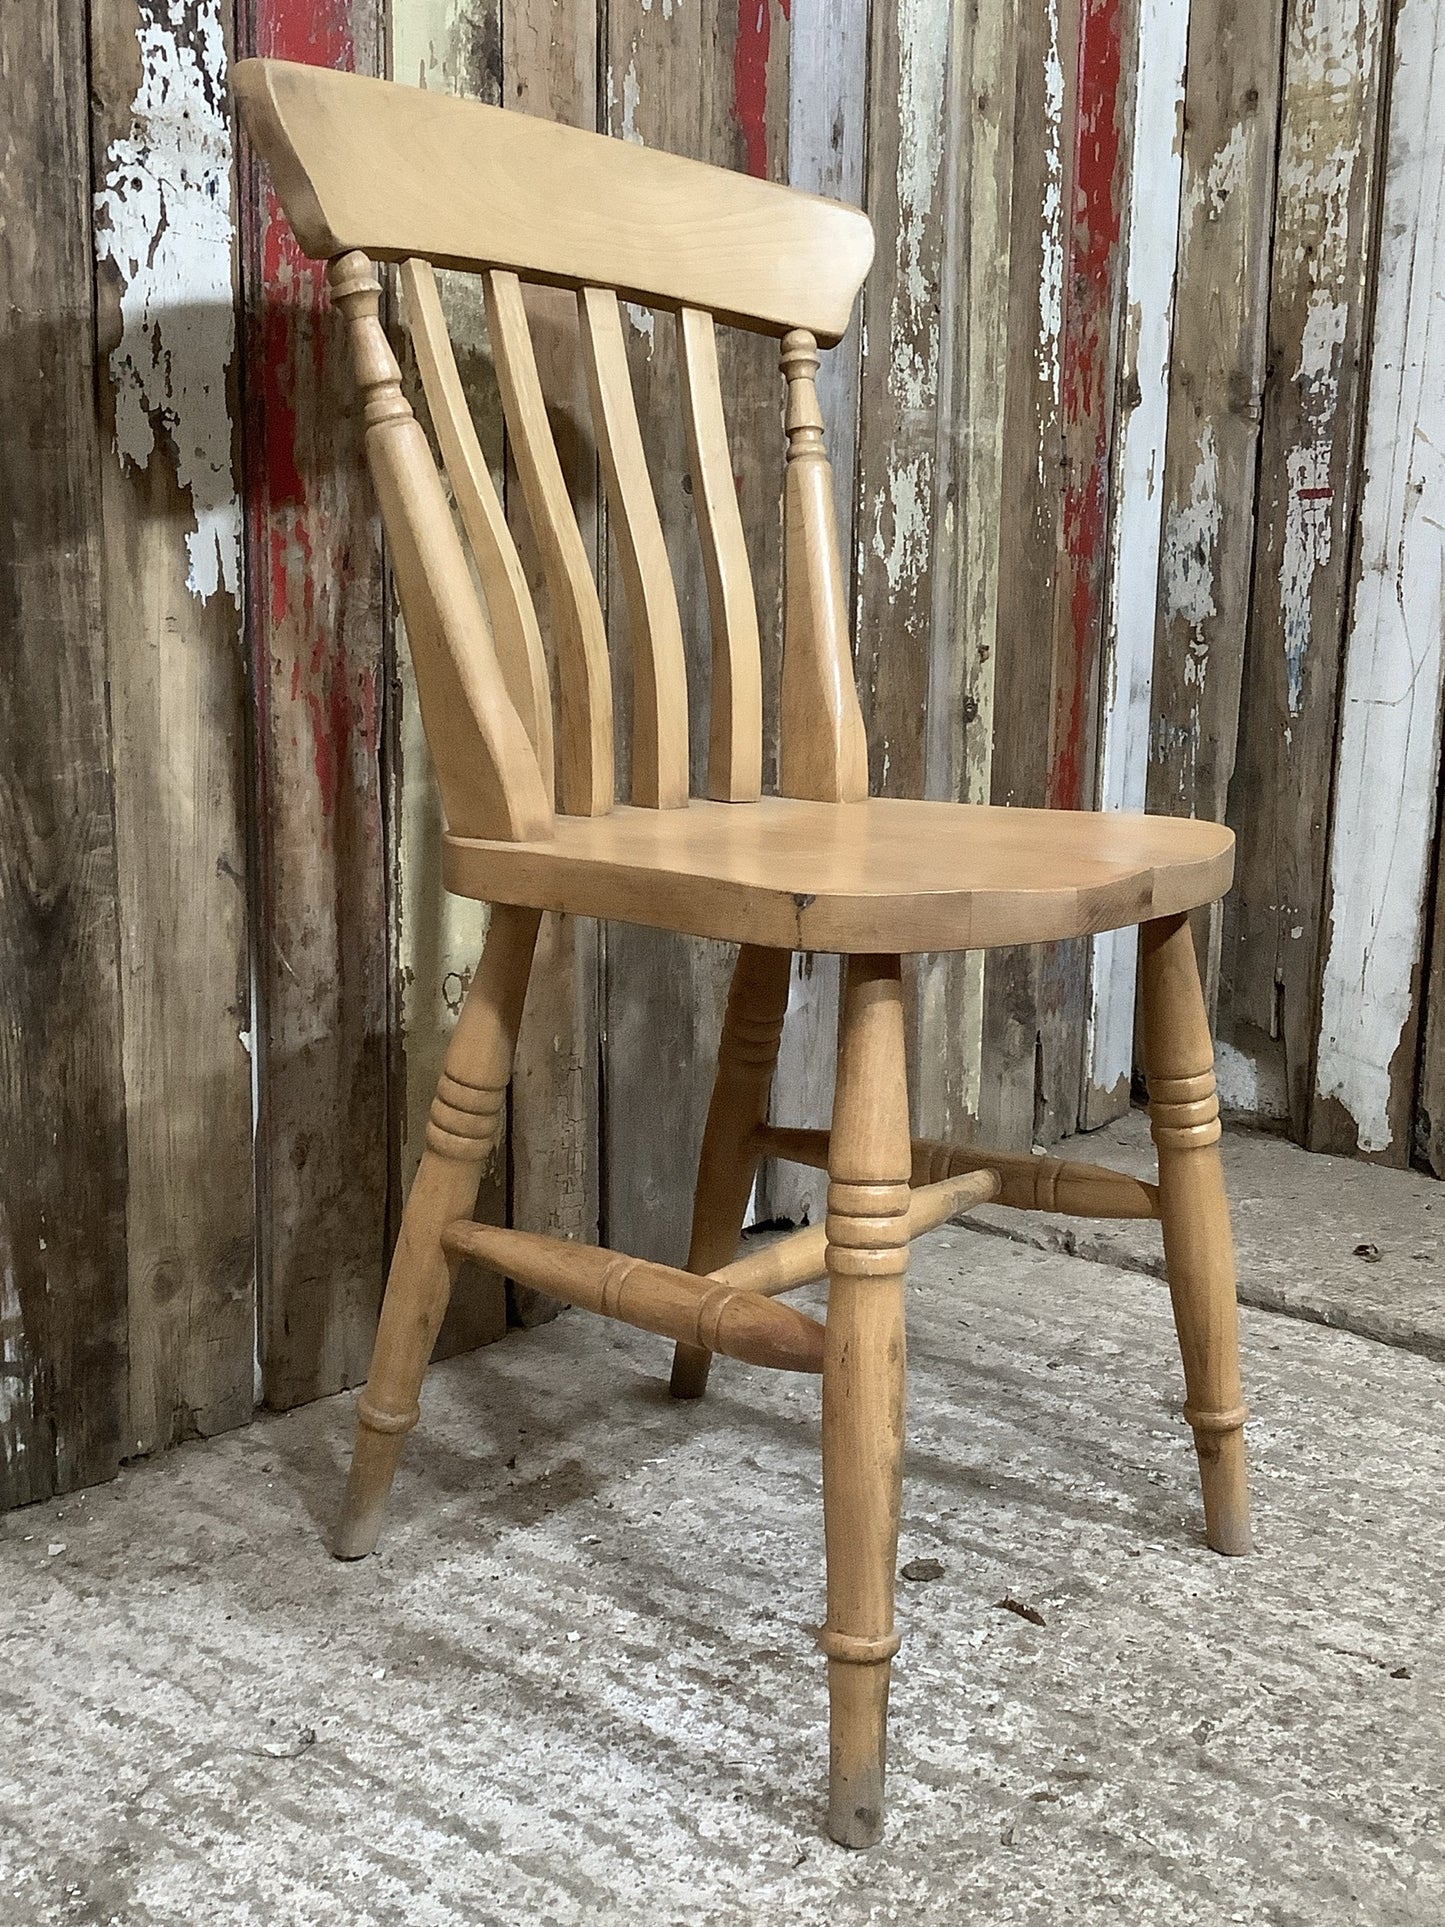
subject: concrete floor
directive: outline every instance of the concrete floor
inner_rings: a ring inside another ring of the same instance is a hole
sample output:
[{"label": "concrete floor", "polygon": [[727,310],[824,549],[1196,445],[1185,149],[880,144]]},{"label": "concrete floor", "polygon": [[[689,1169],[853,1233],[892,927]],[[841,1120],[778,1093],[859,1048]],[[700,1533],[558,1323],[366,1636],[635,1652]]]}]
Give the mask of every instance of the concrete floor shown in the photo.
[{"label": "concrete floor", "polygon": [[[1445,1372],[1432,1356],[1275,1312],[1246,1311],[1259,1555],[1228,1562],[1204,1551],[1166,1295],[1146,1271],[951,1228],[918,1250],[912,1294],[910,1424],[902,1560],[940,1563],[942,1578],[900,1587],[904,1644],[895,1672],[889,1838],[869,1855],[848,1854],[822,1837],[825,1683],[811,1637],[822,1604],[817,1384],[724,1363],[702,1407],[667,1400],[664,1345],[580,1313],[434,1371],[380,1557],[340,1567],[321,1544],[342,1480],[351,1401],[336,1399],[128,1470],[113,1487],[12,1515],[0,1525],[0,1923],[346,1923],[364,1927],[555,1923],[1107,1922],[1135,1927],[1445,1922],[1445,1776],[1440,1495],[1445,1486]],[[1327,1168],[1312,1219],[1317,1240],[1343,1235]],[[1410,1242],[1408,1178],[1392,1236]]]}]

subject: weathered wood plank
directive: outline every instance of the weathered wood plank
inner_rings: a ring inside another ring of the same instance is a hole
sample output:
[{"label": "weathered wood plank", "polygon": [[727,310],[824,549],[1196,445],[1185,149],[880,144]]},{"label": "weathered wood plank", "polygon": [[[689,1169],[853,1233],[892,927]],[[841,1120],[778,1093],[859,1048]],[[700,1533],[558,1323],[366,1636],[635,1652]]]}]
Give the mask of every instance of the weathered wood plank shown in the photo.
[{"label": "weathered wood plank", "polygon": [[[1363,462],[1356,579],[1345,655],[1329,872],[1328,931],[1310,1143],[1316,1148],[1355,1152],[1395,1166],[1408,1162],[1428,867],[1436,814],[1442,699],[1442,583],[1445,567],[1439,508],[1445,493],[1445,326],[1439,290],[1445,282],[1445,7],[1437,0],[1406,0],[1397,18]],[[1439,1090],[1437,1059],[1424,1080],[1429,1093]]]},{"label": "weathered wood plank", "polygon": [[[510,1112],[511,1222],[521,1229],[596,1239],[599,1223],[599,1015],[600,931],[588,920],[544,916],[517,1053]],[[507,0],[503,7],[502,105],[590,128],[598,124],[598,38],[594,7],[582,0]],[[563,291],[533,289],[526,296],[538,367],[562,466],[589,556],[596,567],[602,529],[597,456],[580,348],[575,297]],[[542,571],[513,469],[508,477],[507,506],[542,621],[556,691],[555,640],[542,586]],[[512,1315],[528,1323],[550,1314],[550,1304],[524,1286],[512,1288]]]},{"label": "weathered wood plank", "polygon": [[[1056,808],[1093,807],[1097,799],[1097,745],[1111,462],[1117,402],[1116,368],[1121,316],[1123,199],[1127,180],[1126,132],[1137,48],[1136,0],[1081,0],[1066,237],[1060,380],[1060,416],[1064,461],[1059,517],[1059,563],[1055,581],[1047,803]],[[1082,940],[1045,947],[1039,958],[1040,1052],[1038,1102],[1046,1142],[1076,1129],[1083,1107],[1090,944]]]},{"label": "weathered wood plank", "polygon": [[[247,598],[256,716],[260,1051],[257,1162],[263,1384],[267,1403],[284,1407],[359,1382],[365,1374],[385,1265],[389,1151],[386,867],[379,758],[383,680],[383,586],[378,533],[350,380],[324,294],[324,269],[302,257],[268,182],[252,164],[244,206],[243,267],[247,328]],[[256,0],[246,52],[377,72],[381,30],[373,0]]]},{"label": "weathered wood plank", "polygon": [[[1145,807],[1170,362],[1182,172],[1180,143],[1190,0],[1143,0],[1139,21],[1132,135],[1120,381],[1122,416],[1112,469],[1109,574],[1101,668],[1101,722],[1097,795],[1102,809],[1141,810]],[[1081,1123],[1091,1129],[1122,1113],[1129,1103],[1133,1057],[1137,941],[1134,931],[1107,932],[1093,940],[1085,1043],[1086,1061]]]},{"label": "weathered wood plank", "polygon": [[[995,664],[997,659],[1000,518],[1006,465],[1002,371],[1007,366],[1018,17],[1014,9],[981,8],[966,2],[953,7],[950,53],[944,259],[942,274],[938,471],[934,508],[934,604],[928,704],[927,796],[988,802],[992,778]],[[955,1141],[971,1134],[978,1115],[983,1076],[984,953],[920,957],[917,968],[919,1047],[915,1094],[918,1128]]]},{"label": "weathered wood plank", "polygon": [[246,801],[247,699],[240,611],[241,515],[234,457],[237,261],[232,141],[225,89],[230,22],[216,0],[201,0],[170,16],[127,0],[97,0],[90,10],[92,133],[100,171],[96,194],[97,326],[110,349],[100,383],[105,571],[120,897],[129,1175],[127,1202],[129,1377],[128,1454],[242,1424],[253,1411],[255,1328]]},{"label": "weathered wood plank", "polygon": [[124,1446],[127,1388],[125,1201],[126,1164],[115,836],[106,696],[106,623],[102,595],[100,451],[94,403],[96,368],[91,242],[88,58],[83,8],[42,4],[6,8],[0,18],[0,123],[16,202],[0,225],[0,282],[9,292],[0,392],[0,794],[0,1508],[112,1477]]},{"label": "weathered wood plank", "polygon": [[[393,600],[395,663],[391,702],[394,1026],[391,1098],[399,1147],[401,1189],[409,1187],[424,1147],[425,1124],[450,1037],[485,941],[487,906],[446,893],[441,876],[442,808],[421,721],[420,706],[402,618]],[[399,81],[501,104],[501,0],[390,0],[391,75]],[[500,404],[488,357],[480,278],[445,272],[438,277],[443,310],[467,397],[489,463],[500,483],[503,456]],[[497,1337],[506,1327],[504,1282],[470,1262],[460,1267],[436,1355],[449,1356]],[[507,1202],[506,1156],[502,1153],[485,1171],[477,1211],[485,1221],[504,1222]],[[411,380],[410,397],[425,421],[425,401]],[[410,336],[404,311],[396,317],[403,345]]]},{"label": "weathered wood plank", "polygon": [[[1153,811],[1223,820],[1235,753],[1254,537],[1254,500],[1266,347],[1267,300],[1282,31],[1282,10],[1227,0],[1195,0],[1191,9],[1184,129],[1182,206],[1164,488],[1164,524],[1154,669],[1148,803]],[[1218,913],[1198,919],[1207,994],[1213,1009],[1221,926]]]},{"label": "weathered wood plank", "polygon": [[[862,205],[866,115],[868,36],[868,0],[793,0],[790,29],[789,179],[792,186]],[[831,1116],[838,1022],[838,959],[803,953],[796,960],[774,1086],[773,1116],[788,1123],[815,1124]],[[861,331],[861,303],[842,342],[824,354],[817,384],[833,470],[840,545],[852,609]],[[802,1167],[769,1162],[759,1174],[756,1201],[758,1218],[820,1223],[826,1208],[826,1176]]]},{"label": "weathered wood plank", "polygon": [[1312,1091],[1333,754],[1350,561],[1349,549],[1361,478],[1357,445],[1363,408],[1387,9],[1384,0],[1292,0],[1286,18],[1269,328],[1269,376],[1264,398],[1254,586],[1230,816],[1239,838],[1235,892],[1226,910],[1219,1021],[1224,1100],[1306,1136]]},{"label": "weathered wood plank", "polygon": [[921,797],[924,792],[927,708],[933,614],[932,553],[940,356],[940,292],[945,209],[943,196],[950,10],[948,0],[905,0],[872,10],[866,174],[867,206],[878,236],[875,260],[863,293],[864,324],[858,462],[856,649],[869,746],[871,792],[878,795]]},{"label": "weathered wood plank", "polygon": [[[1063,466],[1062,373],[1065,263],[1069,237],[1079,16],[1078,0],[1029,0],[1018,15],[1007,364],[1004,373],[1004,445],[1008,455],[1000,508],[998,623],[995,639],[991,802],[1039,806],[1048,796],[1055,570],[1059,548]],[[1044,960],[1037,947],[990,953],[984,974],[983,1065],[978,1130],[988,1141],[1019,1150],[1060,1130],[1044,1099]]]},{"label": "weathered wood plank", "polygon": [[1440,839],[1437,823],[1436,854],[1428,965],[1423,984],[1424,1025],[1414,1123],[1414,1156],[1437,1176],[1445,1176],[1445,907],[1445,839]]},{"label": "weathered wood plank", "polygon": [[[607,932],[604,1225],[609,1243],[644,1256],[679,1263],[687,1250],[692,1191],[732,960],[725,948],[614,924]],[[778,0],[722,11],[617,0],[607,14],[608,127],[623,138],[780,179],[787,178],[788,13]],[[718,343],[732,461],[758,604],[764,687],[764,785],[775,777],[781,590],[780,506],[783,458],[776,342],[725,330]],[[629,352],[645,443],[679,597],[688,667],[693,794],[706,792],[711,650],[705,584],[694,522],[671,329],[648,310],[629,309]],[[620,755],[630,740],[623,605],[620,593],[609,593]]]}]

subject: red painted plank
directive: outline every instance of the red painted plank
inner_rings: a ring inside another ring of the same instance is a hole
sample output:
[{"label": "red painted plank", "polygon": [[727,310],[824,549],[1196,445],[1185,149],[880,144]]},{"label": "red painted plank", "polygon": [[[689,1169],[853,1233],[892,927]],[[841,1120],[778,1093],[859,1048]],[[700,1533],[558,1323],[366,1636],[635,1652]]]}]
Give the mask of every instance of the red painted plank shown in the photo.
[{"label": "red painted plank", "polygon": [[[759,178],[770,178],[768,97],[772,28],[771,15],[773,0],[738,0],[736,39],[733,58],[734,110],[742,136],[747,173]],[[783,21],[790,21],[792,0],[780,0]]]},{"label": "red painted plank", "polygon": [[[246,420],[248,629],[256,717],[260,1114],[257,1145],[264,1383],[267,1402],[284,1407],[364,1378],[385,1256],[388,1173],[386,901],[380,744],[383,653],[381,556],[350,387],[329,316],[323,266],[302,256],[271,186],[253,165],[244,212],[243,277],[247,305]],[[340,0],[255,0],[248,51],[347,69],[378,72],[379,18],[373,6]]]},{"label": "red painted plank", "polygon": [[1103,613],[1122,195],[1122,0],[1085,0],[1081,10],[1072,202],[1067,230],[1061,398],[1066,467],[1062,505],[1061,552],[1056,594],[1056,666],[1047,803],[1052,807],[1079,808],[1093,802],[1093,729]]}]

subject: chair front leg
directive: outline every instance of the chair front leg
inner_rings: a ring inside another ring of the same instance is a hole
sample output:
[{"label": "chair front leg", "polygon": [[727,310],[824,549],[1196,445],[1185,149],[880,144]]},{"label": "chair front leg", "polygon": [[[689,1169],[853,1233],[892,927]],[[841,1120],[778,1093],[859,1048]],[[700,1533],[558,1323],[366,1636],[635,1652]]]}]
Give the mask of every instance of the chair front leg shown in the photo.
[{"label": "chair front leg", "polygon": [[907,1267],[910,1152],[902,998],[898,959],[855,956],[847,965],[843,1022],[828,1169],[827,1257],[830,1282],[823,1378],[823,1469],[828,1611],[821,1642],[828,1657],[830,1704],[829,1834],[845,1847],[870,1847],[882,1835],[887,1712],[892,1658],[899,1644],[893,1623],[905,1409],[904,1281]]},{"label": "chair front leg", "polygon": [[502,905],[494,908],[482,958],[470,986],[450,1042],[426,1132],[426,1146],[406,1201],[383,1304],[367,1384],[358,1401],[356,1443],[333,1551],[341,1559],[361,1558],[375,1549],[386,1503],[407,1435],[417,1421],[419,1392],[450,1298],[457,1265],[443,1250],[440,1236],[449,1223],[472,1215],[483,1170],[499,1143],[507,1089],[540,919],[538,911]]},{"label": "chair front leg", "polygon": [[1160,1204],[1167,1274],[1186,1381],[1185,1416],[1193,1429],[1201,1477],[1208,1544],[1222,1554],[1247,1554],[1251,1543],[1244,1423],[1246,1418],[1239,1354],[1235,1259],[1219,1142],[1221,1136],[1212,1040],[1188,917],[1182,915],[1145,924],[1141,937],[1144,1042],[1152,1133],[1158,1151]]},{"label": "chair front leg", "polygon": [[[687,1270],[701,1275],[733,1261],[759,1160],[753,1134],[766,1120],[788,1000],[792,952],[744,945],[739,951],[730,988],[713,1088],[701,1151],[695,1194]],[[707,1350],[679,1343],[675,1350],[670,1389],[675,1398],[698,1398],[705,1392],[712,1354]]]}]

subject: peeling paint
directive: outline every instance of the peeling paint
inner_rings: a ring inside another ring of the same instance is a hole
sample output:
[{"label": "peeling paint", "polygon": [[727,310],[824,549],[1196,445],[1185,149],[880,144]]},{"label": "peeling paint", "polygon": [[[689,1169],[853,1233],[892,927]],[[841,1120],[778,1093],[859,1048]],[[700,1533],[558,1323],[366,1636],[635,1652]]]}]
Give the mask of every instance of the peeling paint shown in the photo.
[{"label": "peeling paint", "polygon": [[623,80],[623,107],[621,127],[621,139],[638,146],[646,144],[636,125],[637,110],[640,103],[640,84],[638,74],[635,46]]},{"label": "peeling paint", "polygon": [[896,463],[889,474],[887,492],[879,491],[875,501],[874,534],[875,552],[884,565],[891,591],[896,594],[905,580],[917,580],[927,569],[931,551],[930,514],[931,492],[931,464],[921,455],[909,461]]},{"label": "peeling paint", "polygon": [[[1058,0],[1049,0],[1047,12],[1049,38],[1045,66],[1045,177],[1043,207],[1043,242],[1039,302],[1040,324],[1038,350],[1038,364],[1040,379],[1057,400],[1061,382],[1060,349],[1063,315],[1063,272],[1064,268],[1062,138],[1064,88]],[[1044,481],[1044,459],[1042,446],[1039,453],[1039,481]]]},{"label": "peeling paint", "polygon": [[[637,126],[637,114],[640,103],[640,84],[637,65],[637,51],[635,43],[623,80],[623,106],[620,138],[632,144],[645,147],[645,141]],[[647,354],[651,357],[655,343],[655,314],[651,308],[637,303],[623,302],[623,310],[630,325],[647,343]],[[672,18],[672,0],[664,0],[664,20]],[[613,93],[611,69],[608,71],[608,94],[610,100]]]},{"label": "peeling paint", "polygon": [[737,0],[733,71],[734,110],[742,138],[747,172],[758,178],[767,178],[769,170],[767,108],[769,63],[771,46],[771,0]]},{"label": "peeling paint", "polygon": [[1164,529],[1162,574],[1167,618],[1185,620],[1194,629],[1196,640],[1202,640],[1202,627],[1217,611],[1214,593],[1216,552],[1222,521],[1217,444],[1213,424],[1206,419],[1198,438],[1196,459],[1187,501],[1170,509]]},{"label": "peeling paint", "polygon": [[1346,652],[1330,866],[1331,922],[1324,972],[1316,1086],[1320,1098],[1339,1102],[1353,1122],[1360,1150],[1383,1154],[1395,1145],[1392,1070],[1411,1019],[1415,973],[1421,952],[1439,767],[1445,541],[1439,513],[1445,497],[1445,334],[1438,322],[1445,253],[1445,74],[1438,59],[1439,7],[1433,0],[1406,0],[1398,20],[1364,455],[1365,484],[1359,519],[1359,575]]},{"label": "peeling paint", "polygon": [[899,136],[895,178],[898,218],[896,273],[890,299],[888,389],[896,429],[888,467],[888,487],[875,493],[871,540],[873,555],[883,562],[892,595],[924,578],[930,564],[934,450],[905,441],[911,420],[925,419],[936,403],[939,365],[938,289],[929,261],[929,235],[943,159],[942,126],[947,65],[948,10],[912,0],[899,10]]},{"label": "peeling paint", "polygon": [[1286,459],[1286,516],[1280,586],[1280,606],[1286,668],[1287,709],[1291,718],[1299,718],[1303,705],[1304,673],[1310,644],[1313,583],[1316,571],[1327,566],[1332,554],[1333,490],[1330,479],[1331,442],[1327,440],[1289,450]]},{"label": "peeling paint", "polygon": [[115,446],[122,461],[145,470],[163,431],[174,452],[178,485],[190,495],[195,528],[187,532],[188,587],[204,600],[222,590],[239,603],[241,511],[232,464],[232,426],[227,403],[227,379],[234,352],[232,145],[226,106],[226,54],[218,0],[142,0],[139,36],[142,78],[132,106],[132,130],[107,148],[104,186],[95,195],[99,259],[112,263],[121,283],[122,334],[109,359],[115,394]]},{"label": "peeling paint", "polygon": [[1214,221],[1220,218],[1230,198],[1236,193],[1243,182],[1247,157],[1246,125],[1242,120],[1236,120],[1231,126],[1227,141],[1214,154],[1204,181],[1200,199],[1207,220]]},{"label": "peeling paint", "polygon": [[[1189,14],[1188,0],[1147,0],[1140,14],[1126,262],[1127,325],[1122,387],[1138,396],[1120,424],[1113,492],[1099,795],[1105,809],[1143,810],[1146,802],[1156,607],[1162,540],[1162,479],[1168,420],[1169,367],[1182,184],[1181,123]],[[1094,938],[1087,1043],[1091,1087],[1107,1094],[1125,1086],[1133,1061],[1137,942],[1133,931],[1113,931]]]},{"label": "peeling paint", "polygon": [[27,1451],[29,1430],[34,1418],[34,1368],[26,1342],[23,1313],[14,1266],[8,1219],[0,1208],[0,1451],[6,1464],[13,1466]]},{"label": "peeling paint", "polygon": [[1374,43],[1360,4],[1335,3],[1292,11],[1285,62],[1287,80],[1278,171],[1276,224],[1294,252],[1289,269],[1309,291],[1297,366],[1291,373],[1301,419],[1300,439],[1285,452],[1286,501],[1279,585],[1279,613],[1285,663],[1287,708],[1291,722],[1302,714],[1316,575],[1331,563],[1341,505],[1335,500],[1332,473],[1342,359],[1351,301],[1359,299],[1351,284],[1352,239],[1350,207],[1360,136],[1358,101],[1370,84]]},{"label": "peeling paint", "polygon": [[1081,809],[1091,772],[1090,717],[1102,636],[1114,381],[1115,273],[1121,227],[1120,192],[1122,7],[1119,0],[1087,0],[1081,12],[1077,115],[1073,133],[1074,181],[1067,231],[1067,287],[1061,355],[1060,417],[1067,459],[1060,519],[1062,547],[1057,582],[1060,615],[1066,613],[1070,645],[1057,664],[1046,803],[1053,808]]}]

